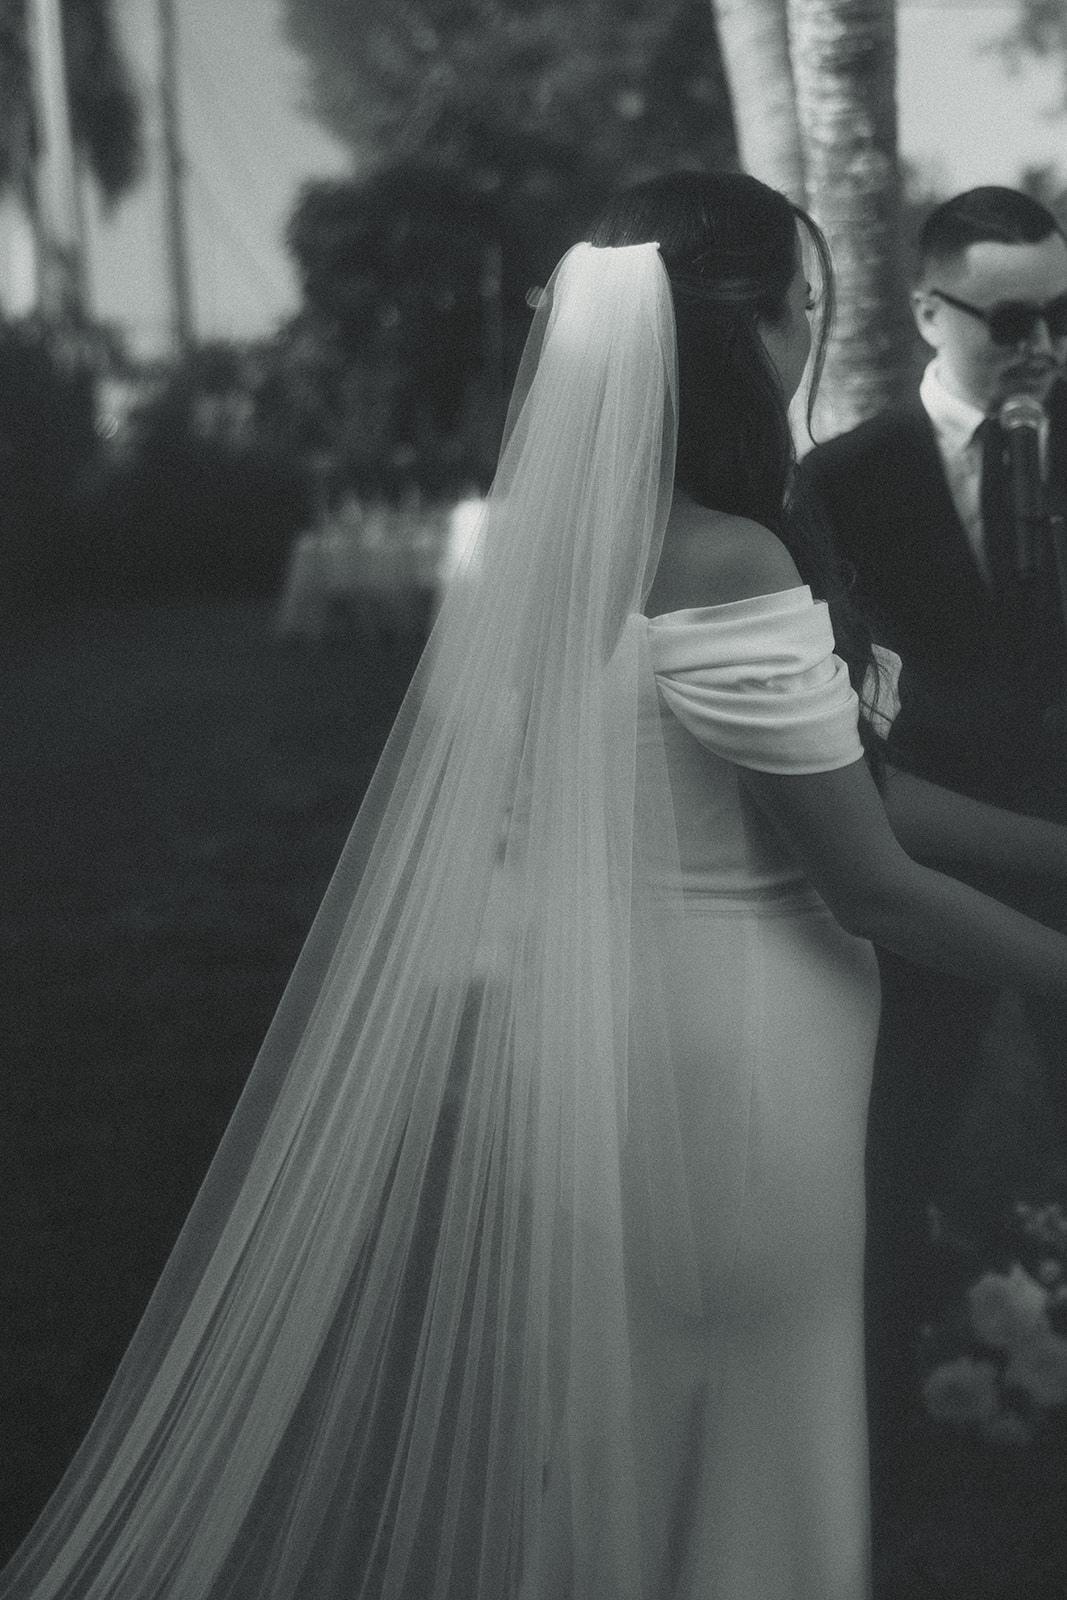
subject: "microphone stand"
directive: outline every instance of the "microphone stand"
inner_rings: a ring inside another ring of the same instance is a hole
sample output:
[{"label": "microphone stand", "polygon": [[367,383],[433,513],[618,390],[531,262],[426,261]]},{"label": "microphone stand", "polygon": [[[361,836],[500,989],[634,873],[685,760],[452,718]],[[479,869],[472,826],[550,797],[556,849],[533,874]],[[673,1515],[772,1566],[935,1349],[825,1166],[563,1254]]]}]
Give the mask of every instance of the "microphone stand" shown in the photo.
[{"label": "microphone stand", "polygon": [[[1039,431],[1046,410],[1034,396],[1024,393],[1008,397],[999,410],[999,421],[1005,432],[1010,465],[1011,496],[1015,535],[1016,571],[1022,580],[1034,577],[1041,565],[1041,548],[1052,549],[1065,638],[1067,644],[1067,495],[1056,477],[1043,478],[1040,466]],[[1065,661],[1064,700],[1049,708],[1046,724],[1061,742],[1067,745],[1067,665]]]},{"label": "microphone stand", "polygon": [[[1042,525],[1045,536],[1053,551],[1065,640],[1067,642],[1067,500],[1062,489],[1057,486],[1046,489]],[[1062,741],[1067,735],[1067,665],[1065,665],[1065,702],[1056,707],[1050,717],[1050,723]]]}]

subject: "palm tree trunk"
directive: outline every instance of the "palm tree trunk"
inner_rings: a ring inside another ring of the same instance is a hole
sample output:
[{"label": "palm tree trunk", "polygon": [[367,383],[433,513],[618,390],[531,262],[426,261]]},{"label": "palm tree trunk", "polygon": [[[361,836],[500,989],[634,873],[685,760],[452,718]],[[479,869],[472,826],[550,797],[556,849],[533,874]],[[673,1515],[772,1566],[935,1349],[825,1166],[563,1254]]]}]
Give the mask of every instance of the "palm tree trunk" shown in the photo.
[{"label": "palm tree trunk", "polygon": [[731,95],[735,130],[742,169],[779,189],[801,204],[805,201],[805,172],[790,54],[786,0],[711,0],[724,66]]},{"label": "palm tree trunk", "polygon": [[913,387],[910,353],[913,342],[900,233],[900,177],[897,157],[895,0],[787,0],[799,124],[802,130],[809,206],[830,241],[838,283],[838,322],[828,355],[818,414],[820,436],[841,432],[905,397]]},{"label": "palm tree trunk", "polygon": [[40,311],[50,323],[81,319],[84,296],[83,244],[80,229],[62,14],[58,0],[30,0],[27,37],[30,46],[31,82],[40,148],[37,160],[37,201],[35,213],[38,231]]}]

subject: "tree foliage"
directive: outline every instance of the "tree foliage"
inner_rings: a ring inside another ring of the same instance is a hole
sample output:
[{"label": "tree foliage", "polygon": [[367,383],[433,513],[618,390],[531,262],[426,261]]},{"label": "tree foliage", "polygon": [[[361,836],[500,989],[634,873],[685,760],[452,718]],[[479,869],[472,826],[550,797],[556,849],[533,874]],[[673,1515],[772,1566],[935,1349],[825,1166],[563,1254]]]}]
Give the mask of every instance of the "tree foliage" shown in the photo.
[{"label": "tree foliage", "polygon": [[[485,242],[496,231],[492,204],[476,191],[451,178],[414,167],[390,168],[362,183],[330,182],[310,185],[304,191],[290,223],[288,237],[300,270],[308,305],[335,321],[346,343],[367,352],[389,348],[426,360],[422,339],[404,316],[405,302],[418,301],[419,310],[433,311],[439,335],[447,341],[450,320],[460,314],[463,294],[477,291]],[[380,289],[392,289],[390,302],[382,304]]]},{"label": "tree foliage", "polygon": [[431,493],[483,476],[496,454],[502,405],[530,319],[527,300],[611,189],[665,168],[736,164],[736,151],[713,18],[707,0],[286,0],[287,30],[310,64],[310,108],[354,152],[357,176],[348,182],[309,185],[301,197],[288,232],[309,310],[296,345],[302,350],[333,341],[344,352],[345,372],[329,371],[329,398],[318,414],[354,478],[375,492],[396,493],[405,478]]},{"label": "tree foliage", "polygon": [[[73,137],[107,202],[113,202],[134,185],[142,169],[141,111],[113,21],[111,0],[63,0],[62,9]],[[0,189],[14,188],[25,194],[29,193],[35,137],[27,30],[29,22],[27,0],[0,0]]]},{"label": "tree foliage", "polygon": [[[1042,60],[1058,62],[1062,77],[1061,112],[1067,111],[1067,7],[1062,0],[1016,0],[1017,10],[1015,19],[1008,31],[995,41],[993,46],[1010,70],[1019,72],[1028,61]],[[1051,208],[1062,220],[1067,212],[1067,175],[1054,159],[1024,168],[1017,186]]]},{"label": "tree foliage", "polygon": [[362,163],[434,158],[467,173],[485,189],[513,176],[515,150],[550,145],[581,153],[584,166],[617,183],[666,166],[728,163],[735,157],[727,97],[708,0],[286,0],[286,31],[311,64],[310,106],[321,122],[351,147]]},{"label": "tree foliage", "polygon": [[1063,64],[1065,97],[1067,99],[1067,9],[1061,0],[1017,0],[1018,14],[1014,23],[998,45],[1010,64],[1021,65],[1026,58],[1045,58],[1058,56]]},{"label": "tree foliage", "polygon": [[[413,164],[383,169],[362,181],[319,183],[307,186],[291,220],[288,238],[301,277],[307,309],[294,352],[333,348],[337,361],[315,363],[324,388],[318,408],[321,445],[344,457],[352,477],[377,493],[401,487],[405,477],[431,489],[430,479],[468,480],[480,474],[480,458],[496,449],[485,437],[485,403],[502,381],[503,321],[499,278],[501,230],[494,199],[452,174]],[[471,417],[478,390],[483,402],[479,419]]]}]

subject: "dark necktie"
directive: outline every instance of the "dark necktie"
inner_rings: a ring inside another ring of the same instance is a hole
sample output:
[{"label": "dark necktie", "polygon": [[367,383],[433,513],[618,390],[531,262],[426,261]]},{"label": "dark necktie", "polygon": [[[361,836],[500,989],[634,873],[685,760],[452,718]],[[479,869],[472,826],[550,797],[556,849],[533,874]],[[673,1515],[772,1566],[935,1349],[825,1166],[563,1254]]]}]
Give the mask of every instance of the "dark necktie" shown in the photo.
[{"label": "dark necktie", "polygon": [[983,547],[992,587],[996,594],[1003,595],[1015,580],[1015,532],[1011,506],[1005,434],[996,417],[987,417],[978,430],[982,445],[980,502],[983,536]]}]

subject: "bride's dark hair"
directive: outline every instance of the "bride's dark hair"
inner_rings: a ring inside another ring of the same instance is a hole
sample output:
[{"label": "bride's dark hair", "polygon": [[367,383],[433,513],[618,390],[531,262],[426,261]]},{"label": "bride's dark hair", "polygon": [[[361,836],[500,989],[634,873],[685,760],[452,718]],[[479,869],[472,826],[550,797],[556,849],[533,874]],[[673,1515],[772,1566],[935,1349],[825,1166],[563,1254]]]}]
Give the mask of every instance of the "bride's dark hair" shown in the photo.
[{"label": "bride's dark hair", "polygon": [[833,282],[828,247],[815,223],[783,195],[743,173],[683,173],[651,179],[613,198],[601,212],[590,235],[592,244],[604,247],[656,240],[672,287],[676,320],[679,382],[679,423],[676,481],[696,502],[752,518],[780,533],[795,456],[785,403],[779,380],[760,337],[760,324],[776,324],[785,313],[787,296],[798,264],[797,222],[805,228],[820,266],[820,315],[815,344],[815,371],[820,371],[832,309]]},{"label": "bride's dark hair", "polygon": [[798,225],[804,231],[818,269],[818,311],[808,403],[808,429],[833,315],[834,291],[832,264],[826,239],[811,217],[782,194],[746,174],[681,172],[650,179],[614,197],[601,210],[588,237],[602,247],[657,241],[671,286],[676,320],[679,400],[676,482],[696,503],[756,520],[779,534],[805,582],[830,605],[838,653],[846,660],[854,687],[861,693],[873,656],[869,629],[849,598],[847,582],[822,524],[796,490],[796,456],[785,396],[760,334],[760,325],[777,325],[787,312],[787,296],[799,263]]}]

